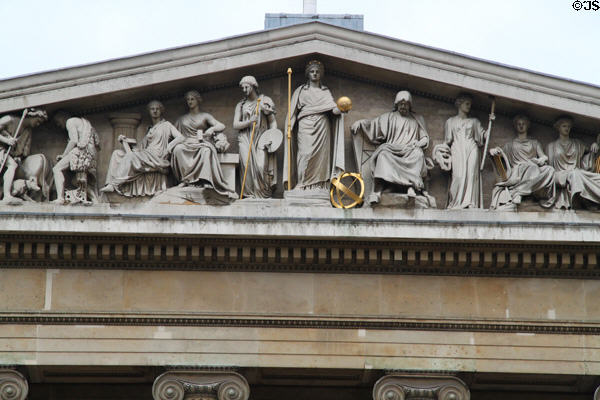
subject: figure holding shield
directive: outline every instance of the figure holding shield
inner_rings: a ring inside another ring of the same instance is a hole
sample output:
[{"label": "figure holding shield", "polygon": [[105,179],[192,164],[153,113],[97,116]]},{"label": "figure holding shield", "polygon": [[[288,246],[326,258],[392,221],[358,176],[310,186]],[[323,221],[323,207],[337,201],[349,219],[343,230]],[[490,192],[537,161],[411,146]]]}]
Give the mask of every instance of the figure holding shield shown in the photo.
[{"label": "figure holding shield", "polygon": [[[282,132],[278,130],[273,99],[259,93],[259,86],[254,76],[244,76],[239,83],[245,98],[236,105],[233,124],[233,128],[238,130],[238,137],[240,161],[240,173],[242,177],[239,182],[244,182],[243,194],[245,198],[271,198],[277,181],[277,163],[275,151],[279,148],[283,137]],[[254,135],[251,134],[254,126]],[[242,179],[245,173],[246,179]]]}]

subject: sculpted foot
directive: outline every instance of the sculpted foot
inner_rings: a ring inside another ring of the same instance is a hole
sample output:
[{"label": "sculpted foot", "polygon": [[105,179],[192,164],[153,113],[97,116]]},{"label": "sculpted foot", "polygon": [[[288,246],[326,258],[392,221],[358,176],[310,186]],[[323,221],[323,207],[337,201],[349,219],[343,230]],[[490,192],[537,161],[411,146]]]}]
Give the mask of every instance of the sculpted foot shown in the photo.
[{"label": "sculpted foot", "polygon": [[113,192],[115,191],[115,187],[111,184],[106,184],[102,189],[101,187],[100,192],[106,193]]},{"label": "sculpted foot", "polygon": [[408,187],[407,191],[407,195],[410,197],[416,197],[416,193],[414,189],[415,188],[409,187]]},{"label": "sculpted foot", "polygon": [[178,184],[177,187],[179,187],[179,188],[187,186],[187,183],[186,182],[182,182]]},{"label": "sculpted foot", "polygon": [[64,205],[66,203],[64,198],[58,198],[52,201],[50,202],[54,204]]},{"label": "sculpted foot", "polygon": [[23,204],[23,200],[19,198],[13,196],[5,195],[1,202],[0,203],[4,204],[13,205],[19,205]]},{"label": "sculpted foot", "polygon": [[368,203],[371,204],[376,204],[380,202],[380,194],[376,193],[373,193],[368,196]]},{"label": "sculpted foot", "polygon": [[513,203],[516,204],[520,204],[522,200],[522,196],[520,195],[515,195],[512,200]]}]

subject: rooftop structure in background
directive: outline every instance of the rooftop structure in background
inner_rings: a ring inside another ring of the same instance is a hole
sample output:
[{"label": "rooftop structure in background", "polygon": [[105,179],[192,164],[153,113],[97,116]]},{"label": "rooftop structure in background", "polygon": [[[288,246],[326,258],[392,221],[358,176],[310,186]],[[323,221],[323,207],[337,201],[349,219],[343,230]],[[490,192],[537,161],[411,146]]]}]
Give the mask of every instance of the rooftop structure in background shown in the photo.
[{"label": "rooftop structure in background", "polygon": [[304,0],[302,14],[280,13],[269,13],[265,14],[265,29],[270,29],[316,21],[318,21],[359,31],[364,31],[364,16],[353,14],[317,14],[316,0]]}]

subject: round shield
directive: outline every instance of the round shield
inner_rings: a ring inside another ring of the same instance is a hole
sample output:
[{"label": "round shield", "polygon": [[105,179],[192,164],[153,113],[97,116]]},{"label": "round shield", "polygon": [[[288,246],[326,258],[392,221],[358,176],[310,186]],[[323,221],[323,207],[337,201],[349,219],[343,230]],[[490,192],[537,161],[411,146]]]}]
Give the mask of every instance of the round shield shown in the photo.
[{"label": "round shield", "polygon": [[274,129],[269,129],[262,133],[259,138],[257,144],[259,149],[266,149],[270,153],[274,153],[281,145],[283,141],[283,135],[282,131],[276,128],[272,128]]},{"label": "round shield", "polygon": [[345,172],[338,177],[334,177],[331,182],[330,199],[331,203],[334,207],[346,209],[363,205],[364,191],[365,189],[364,182],[360,173],[355,173]]}]

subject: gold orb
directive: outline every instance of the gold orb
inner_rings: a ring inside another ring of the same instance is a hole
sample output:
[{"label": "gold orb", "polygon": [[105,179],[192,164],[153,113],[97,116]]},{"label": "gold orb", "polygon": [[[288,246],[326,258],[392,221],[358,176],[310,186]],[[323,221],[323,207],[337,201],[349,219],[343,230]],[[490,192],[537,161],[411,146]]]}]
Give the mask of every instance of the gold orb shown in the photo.
[{"label": "gold orb", "polygon": [[345,96],[343,96],[338,99],[336,103],[340,111],[345,112],[349,112],[352,108],[352,103],[351,99]]}]

